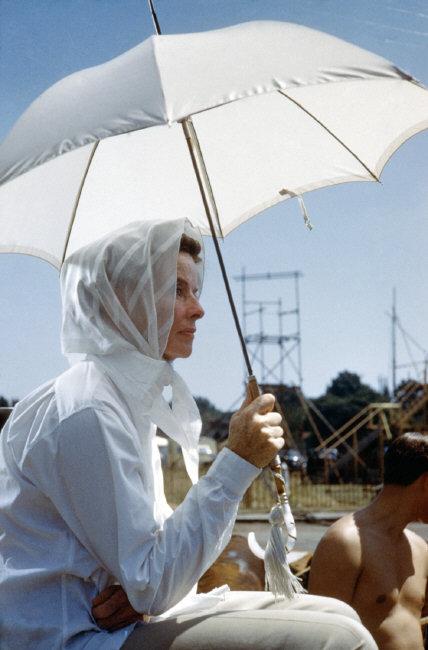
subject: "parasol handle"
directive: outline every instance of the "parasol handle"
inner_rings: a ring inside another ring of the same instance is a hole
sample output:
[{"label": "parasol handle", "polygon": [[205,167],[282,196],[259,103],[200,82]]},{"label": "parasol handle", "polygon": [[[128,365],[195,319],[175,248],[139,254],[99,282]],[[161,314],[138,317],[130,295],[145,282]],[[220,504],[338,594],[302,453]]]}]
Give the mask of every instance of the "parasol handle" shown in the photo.
[{"label": "parasol handle", "polygon": [[[286,498],[286,490],[285,481],[282,472],[279,454],[277,454],[272,461],[269,466],[273,476],[277,492],[279,503],[283,503]],[[249,375],[247,384],[249,397],[253,400],[262,394],[256,378],[254,375]],[[277,406],[277,402],[275,398],[275,410],[281,414],[280,410]]]}]

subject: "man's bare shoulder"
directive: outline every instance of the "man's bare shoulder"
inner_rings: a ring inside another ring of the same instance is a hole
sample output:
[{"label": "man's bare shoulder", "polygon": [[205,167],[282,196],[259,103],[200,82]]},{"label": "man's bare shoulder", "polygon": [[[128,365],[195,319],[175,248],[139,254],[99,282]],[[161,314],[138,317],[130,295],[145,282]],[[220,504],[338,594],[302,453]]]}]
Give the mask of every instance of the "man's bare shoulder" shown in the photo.
[{"label": "man's bare shoulder", "polygon": [[327,531],[335,531],[339,532],[339,530],[342,534],[349,533],[356,533],[356,522],[355,517],[359,514],[358,513],[350,513],[343,516],[332,524]]},{"label": "man's bare shoulder", "polygon": [[423,538],[415,532],[408,528],[405,528],[404,532],[412,549],[413,555],[416,555],[415,559],[420,559],[419,566],[425,567],[425,574],[428,578],[428,542]]},{"label": "man's bare shoulder", "polygon": [[327,530],[322,540],[324,544],[339,546],[350,549],[360,547],[360,539],[358,527],[355,514],[349,514],[342,517],[332,524]]},{"label": "man's bare shoulder", "polygon": [[[360,536],[353,515],[346,515],[329,527],[318,545],[312,560],[309,587],[310,593],[326,595],[338,598],[347,602],[351,602],[362,564]],[[342,577],[338,581],[338,576]]]},{"label": "man's bare shoulder", "polygon": [[424,552],[428,552],[428,543],[425,539],[415,532],[409,528],[405,528],[405,533],[407,538],[413,547]]}]

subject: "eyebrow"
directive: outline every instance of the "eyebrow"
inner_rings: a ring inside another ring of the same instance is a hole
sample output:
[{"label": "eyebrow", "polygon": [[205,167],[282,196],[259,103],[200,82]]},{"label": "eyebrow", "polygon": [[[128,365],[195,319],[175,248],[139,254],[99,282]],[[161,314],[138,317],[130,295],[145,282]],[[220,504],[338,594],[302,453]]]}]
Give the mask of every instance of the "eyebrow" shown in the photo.
[{"label": "eyebrow", "polygon": [[[176,283],[178,287],[180,285],[190,289],[190,286],[186,279],[183,278],[179,276],[177,277],[177,281]],[[198,285],[193,291],[195,294],[199,292],[200,288]]]}]

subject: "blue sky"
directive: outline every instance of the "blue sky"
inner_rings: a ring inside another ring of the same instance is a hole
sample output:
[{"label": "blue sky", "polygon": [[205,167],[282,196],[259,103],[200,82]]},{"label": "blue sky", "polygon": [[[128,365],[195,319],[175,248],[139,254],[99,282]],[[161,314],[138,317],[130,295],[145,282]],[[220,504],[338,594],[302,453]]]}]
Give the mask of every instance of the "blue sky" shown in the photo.
[{"label": "blue sky", "polygon": [[[248,274],[300,270],[303,388],[309,396],[321,394],[331,379],[343,368],[359,373],[365,381],[377,387],[379,378],[391,376],[390,323],[387,315],[394,285],[397,291],[397,308],[403,327],[426,349],[428,310],[425,253],[428,248],[428,176],[427,167],[428,133],[422,133],[405,143],[385,167],[381,184],[359,183],[319,190],[304,196],[315,229],[310,233],[304,226],[296,201],[287,201],[256,217],[226,238],[222,249],[231,278],[239,274],[244,265]],[[27,105],[49,85],[75,70],[109,60],[152,34],[153,28],[145,0],[0,0],[0,140]],[[384,56],[428,85],[428,3],[424,0],[244,0],[157,0],[156,6],[163,33],[200,31],[256,19],[272,19],[301,23],[333,34]],[[0,255],[0,334],[1,338],[0,393],[9,398],[21,396],[67,367],[59,348],[60,302],[57,272],[46,263],[27,256]],[[201,323],[192,358],[176,364],[195,394],[206,396],[219,406],[228,409],[239,397],[242,387],[242,361],[215,258],[208,240],[206,281],[202,297],[207,316]],[[248,284],[248,298],[256,300],[282,298],[284,308],[294,307],[290,281]],[[398,337],[398,361],[409,363],[409,350]],[[265,315],[266,333],[276,333],[276,317]],[[296,383],[296,375],[291,366],[285,365],[285,382]],[[231,281],[240,311],[240,284]],[[410,345],[413,358],[419,362],[422,353]],[[295,328],[291,317],[283,331],[291,333]],[[257,321],[249,322],[249,334],[258,331]]]}]

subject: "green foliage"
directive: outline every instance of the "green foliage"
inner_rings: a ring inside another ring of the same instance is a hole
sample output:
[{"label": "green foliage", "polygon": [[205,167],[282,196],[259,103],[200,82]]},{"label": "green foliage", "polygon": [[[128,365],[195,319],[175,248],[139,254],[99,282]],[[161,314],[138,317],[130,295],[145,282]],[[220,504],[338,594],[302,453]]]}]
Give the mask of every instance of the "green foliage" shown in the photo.
[{"label": "green foliage", "polygon": [[216,418],[222,415],[222,411],[221,411],[208,399],[204,397],[198,396],[194,398],[198,406],[201,415],[212,418]]},{"label": "green foliage", "polygon": [[396,386],[396,387],[394,395],[399,398],[403,396],[408,390],[412,385],[419,385],[420,381],[409,377],[410,378],[404,379]]},{"label": "green foliage", "polygon": [[[385,392],[380,393],[367,384],[363,382],[358,374],[345,370],[332,379],[324,394],[311,400],[315,406],[335,429],[339,428],[366,406],[371,403],[389,401],[389,395]],[[287,422],[296,441],[303,451],[317,445],[318,441],[312,427],[306,412],[299,399],[296,388],[292,386],[264,385],[263,391],[274,393],[286,417]],[[203,433],[220,439],[227,436],[227,426],[230,414],[223,413],[212,404],[208,399],[201,397],[196,398],[203,422]],[[317,426],[322,437],[326,438],[331,433],[327,425],[311,410],[311,415]]]},{"label": "green foliage", "polygon": [[[224,437],[218,435],[219,431],[223,431],[225,426],[222,422],[225,414],[221,411],[211,402],[206,397],[197,396],[195,399],[199,409],[202,421],[202,430],[201,435],[213,437]],[[226,434],[227,436],[227,423],[226,425]]]},{"label": "green foliage", "polygon": [[[335,429],[339,428],[366,406],[373,402],[387,401],[389,396],[384,393],[380,393],[368,385],[362,382],[358,374],[347,371],[342,371],[332,380],[327,389],[325,394],[313,400],[316,406]],[[317,421],[321,434],[326,435],[329,433],[327,427],[321,422]]]},{"label": "green foliage", "polygon": [[350,397],[360,393],[366,389],[372,390],[370,388],[362,383],[358,374],[347,371],[342,371],[333,379],[326,392],[329,394],[339,397]]}]

